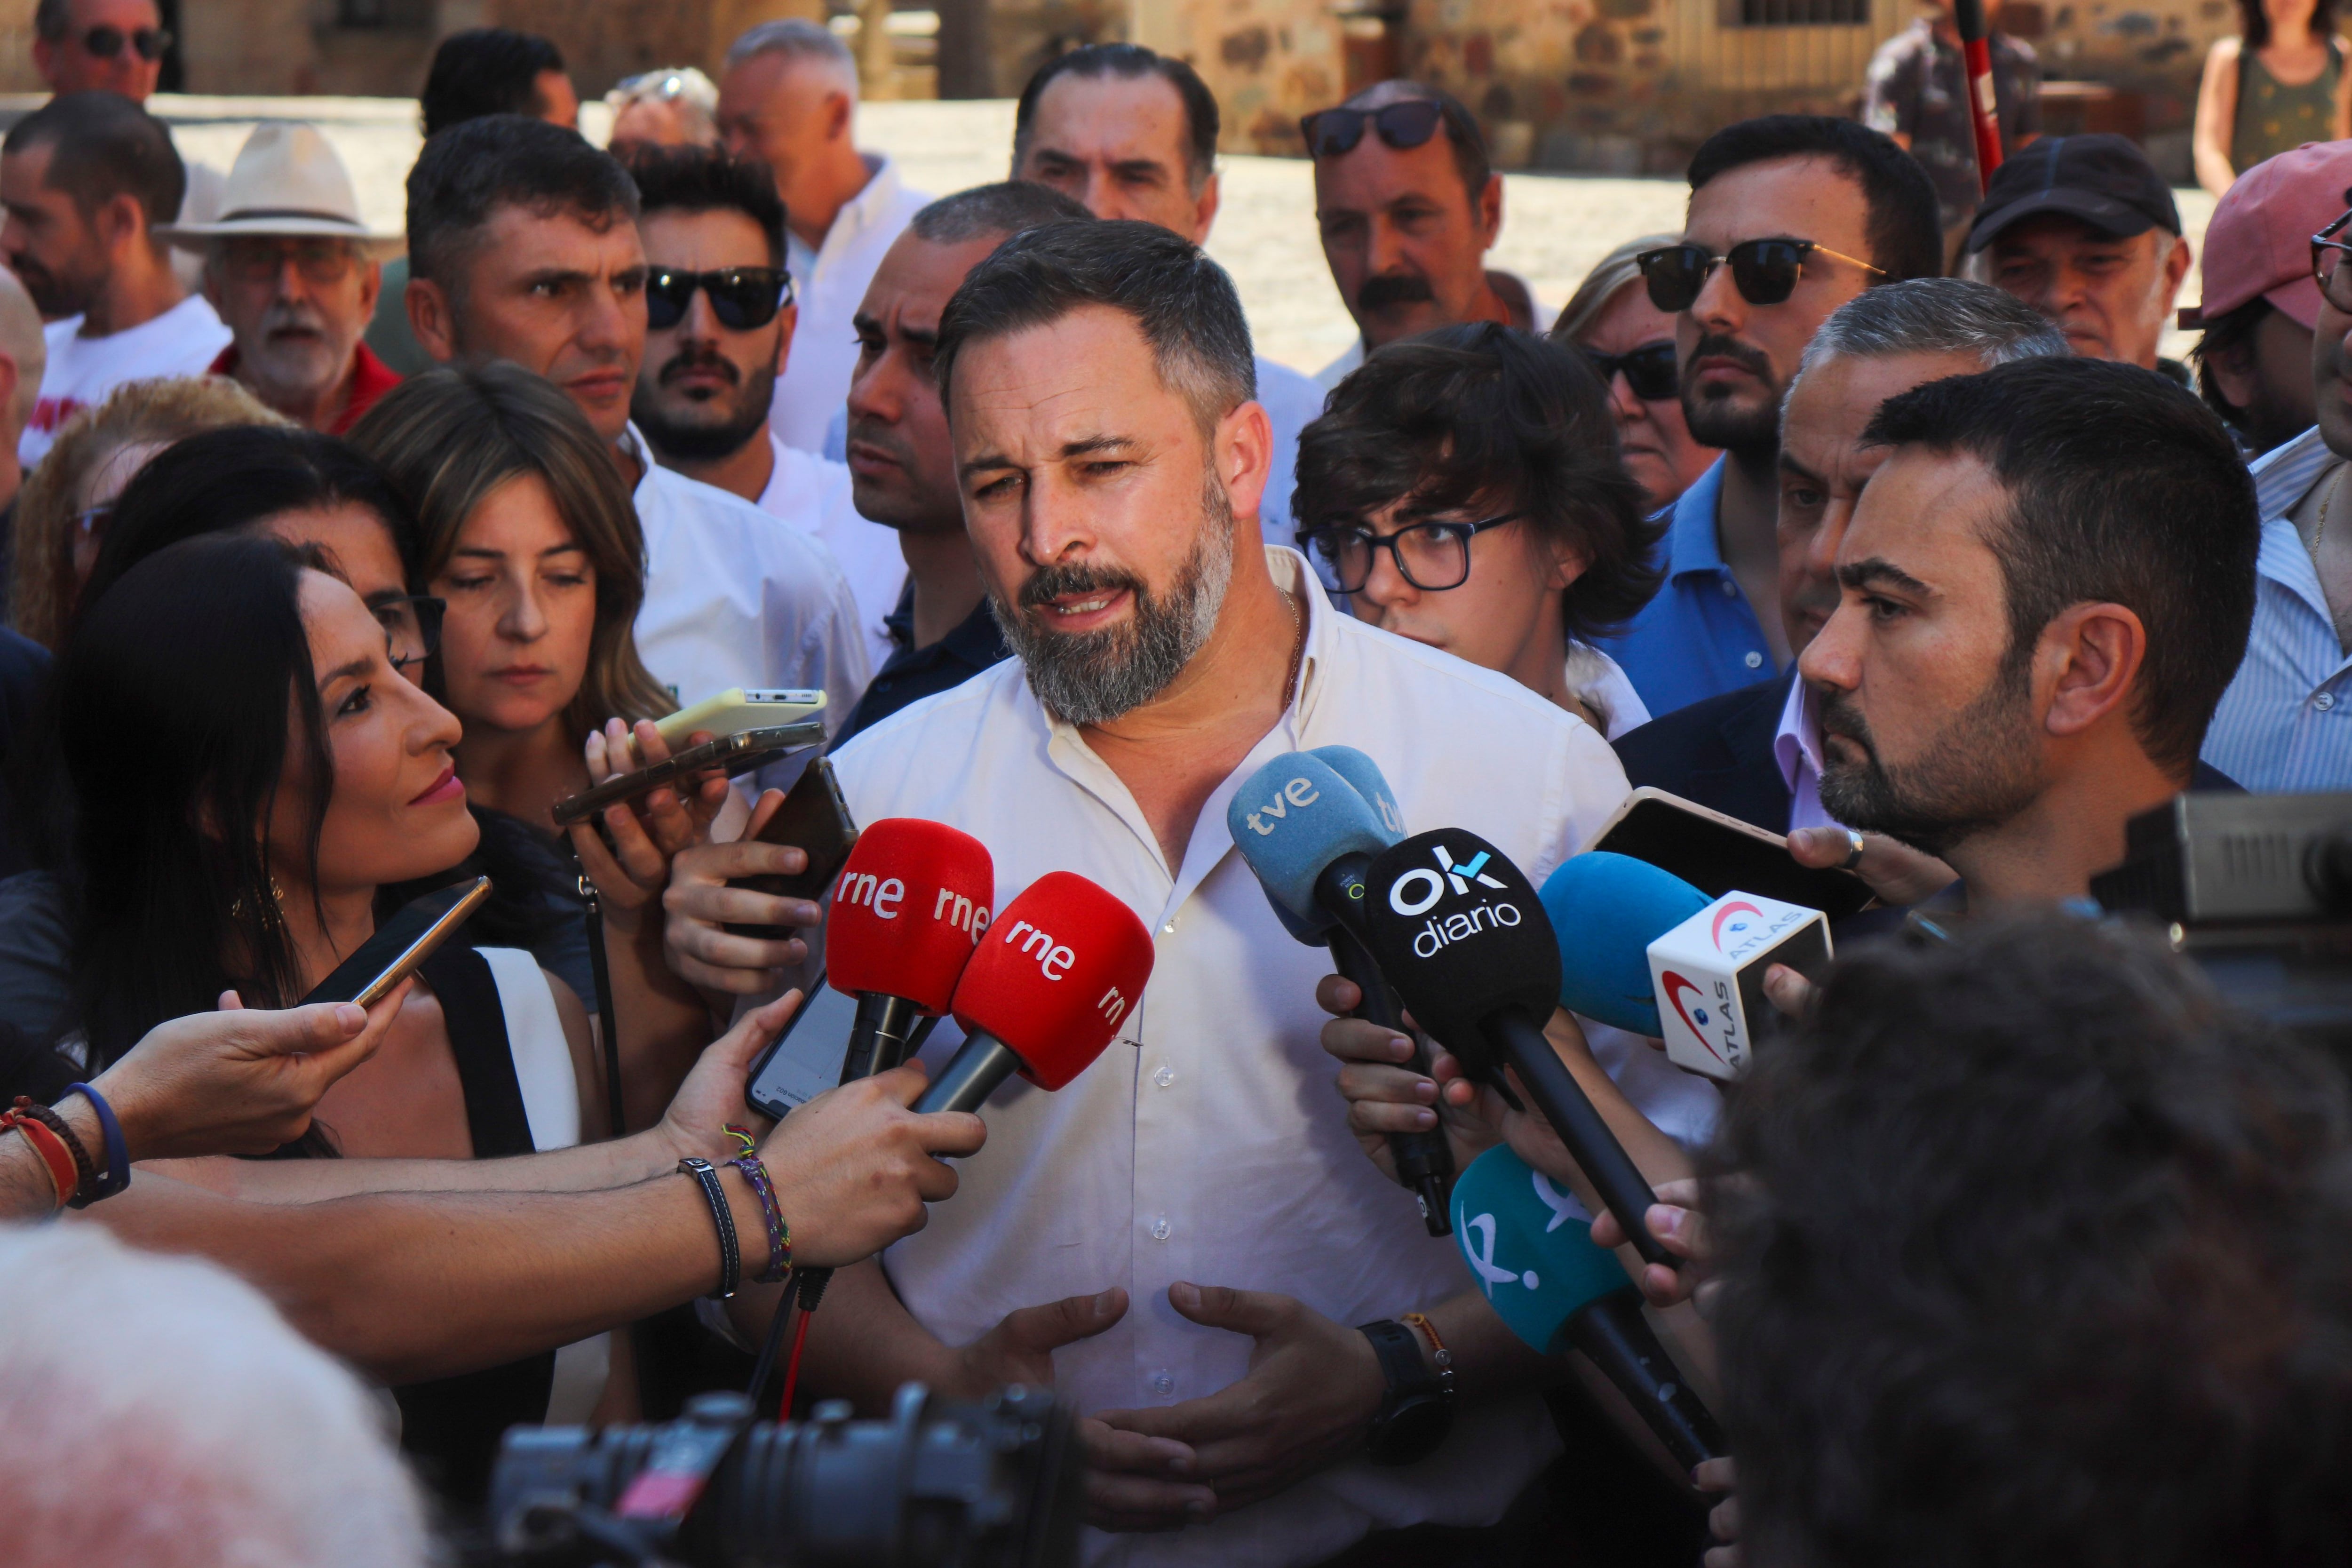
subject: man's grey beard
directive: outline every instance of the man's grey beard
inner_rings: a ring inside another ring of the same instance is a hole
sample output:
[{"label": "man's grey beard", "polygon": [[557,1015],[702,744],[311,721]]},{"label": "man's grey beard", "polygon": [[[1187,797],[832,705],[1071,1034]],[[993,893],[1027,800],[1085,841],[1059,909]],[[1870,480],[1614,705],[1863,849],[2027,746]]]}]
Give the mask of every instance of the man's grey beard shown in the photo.
[{"label": "man's grey beard", "polygon": [[[1202,521],[1191,553],[1164,599],[1154,596],[1133,573],[1079,564],[1043,567],[1022,586],[1019,608],[1010,607],[992,590],[990,608],[1041,704],[1066,722],[1080,726],[1106,724],[1150,701],[1174,681],[1213,633],[1231,579],[1234,562],[1234,515],[1223,489],[1211,476],[1205,487]],[[1134,612],[1126,623],[1089,633],[1060,633],[1047,630],[1033,620],[1046,601],[1091,591],[1122,589],[1133,595]]]},{"label": "man's grey beard", "polygon": [[1849,694],[1840,692],[1822,699],[1822,728],[1858,744],[1866,754],[1861,763],[1826,764],[1818,784],[1822,805],[1835,820],[1856,829],[1885,833],[1913,847],[1941,858],[1969,838],[2009,823],[2032,805],[2042,790],[2039,751],[2031,722],[2029,660],[2006,658],[1990,683],[1930,741],[1915,760],[1891,770],[1881,760],[1866,723]]}]

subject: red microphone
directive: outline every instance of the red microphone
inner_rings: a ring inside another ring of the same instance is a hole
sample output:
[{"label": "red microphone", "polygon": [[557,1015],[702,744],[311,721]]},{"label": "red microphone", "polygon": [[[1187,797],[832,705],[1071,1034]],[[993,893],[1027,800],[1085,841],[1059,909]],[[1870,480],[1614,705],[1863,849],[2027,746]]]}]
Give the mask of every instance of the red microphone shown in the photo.
[{"label": "red microphone", "polygon": [[898,1065],[919,1018],[946,1014],[976,947],[990,926],[994,883],[992,857],[980,840],[942,824],[921,819],[894,818],[876,822],[861,832],[835,884],[826,935],[826,972],[829,984],[859,1002],[841,1078],[845,1083]]},{"label": "red microphone", "polygon": [[1102,1054],[1137,1003],[1154,966],[1155,950],[1148,929],[1125,904],[1094,883],[1073,873],[1055,871],[1038,879],[1003,910],[957,984],[951,1012],[970,1037],[915,1105],[918,1111],[976,1110],[1013,1071],[1049,1091],[1063,1088]]}]

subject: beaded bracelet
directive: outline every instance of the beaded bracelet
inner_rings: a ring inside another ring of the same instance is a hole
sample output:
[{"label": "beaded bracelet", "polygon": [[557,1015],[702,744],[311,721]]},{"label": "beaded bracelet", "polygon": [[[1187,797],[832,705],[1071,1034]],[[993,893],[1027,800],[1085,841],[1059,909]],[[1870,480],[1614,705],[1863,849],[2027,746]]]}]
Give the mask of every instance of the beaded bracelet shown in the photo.
[{"label": "beaded bracelet", "polygon": [[57,1208],[62,1209],[74,1194],[79,1180],[75,1158],[66,1143],[48,1127],[36,1118],[14,1108],[0,1111],[0,1131],[16,1131],[24,1136],[45,1165],[55,1190]]},{"label": "beaded bracelet", "polygon": [[131,1183],[131,1170],[125,1137],[114,1110],[101,1094],[89,1084],[77,1082],[67,1087],[64,1095],[79,1094],[89,1103],[100,1122],[105,1156],[104,1174],[85,1184],[72,1205],[78,1209],[123,1192]]},{"label": "beaded bracelet", "polygon": [[756,1142],[747,1130],[730,1123],[724,1131],[738,1142],[740,1152],[727,1163],[741,1171],[761,1205],[770,1247],[768,1266],[753,1279],[753,1283],[771,1284],[782,1282],[791,1266],[791,1241],[788,1224],[783,1220],[771,1179],[757,1152]]}]

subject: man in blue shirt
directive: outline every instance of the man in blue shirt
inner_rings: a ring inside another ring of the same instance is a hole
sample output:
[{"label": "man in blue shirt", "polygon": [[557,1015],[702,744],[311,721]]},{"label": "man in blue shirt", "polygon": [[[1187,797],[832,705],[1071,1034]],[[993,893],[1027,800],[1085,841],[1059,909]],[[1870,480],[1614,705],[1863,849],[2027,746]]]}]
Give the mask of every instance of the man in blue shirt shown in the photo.
[{"label": "man in blue shirt", "polygon": [[1643,258],[1647,290],[1658,309],[1676,312],[1682,404],[1693,437],[1726,454],[1677,500],[1662,549],[1667,579],[1612,651],[1654,716],[1777,675],[1791,655],[1777,608],[1778,421],[1782,395],[1812,334],[1837,307],[1874,284],[1940,274],[1941,241],[1935,189],[1920,167],[1890,139],[1846,120],[1779,114],[1744,121],[1715,133],[1692,160],[1685,242]]}]

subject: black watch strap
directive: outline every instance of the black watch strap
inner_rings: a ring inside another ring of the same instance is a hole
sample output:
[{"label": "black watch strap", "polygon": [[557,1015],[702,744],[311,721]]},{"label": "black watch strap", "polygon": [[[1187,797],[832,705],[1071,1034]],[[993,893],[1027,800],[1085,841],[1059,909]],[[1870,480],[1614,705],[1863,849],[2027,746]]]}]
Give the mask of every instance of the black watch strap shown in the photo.
[{"label": "black watch strap", "polygon": [[1387,1384],[1381,1404],[1372,1421],[1370,1447],[1372,1461],[1385,1466],[1409,1463],[1434,1450],[1450,1429],[1453,1416],[1452,1391],[1422,1358],[1419,1338],[1410,1327],[1391,1319],[1358,1325],[1373,1348]]},{"label": "black watch strap", "polygon": [[714,1167],[703,1159],[689,1156],[680,1161],[676,1170],[693,1178],[699,1185],[711,1211],[720,1249],[721,1272],[718,1289],[709,1294],[712,1300],[729,1300],[735,1294],[740,1279],[740,1247],[729,1201]]}]

